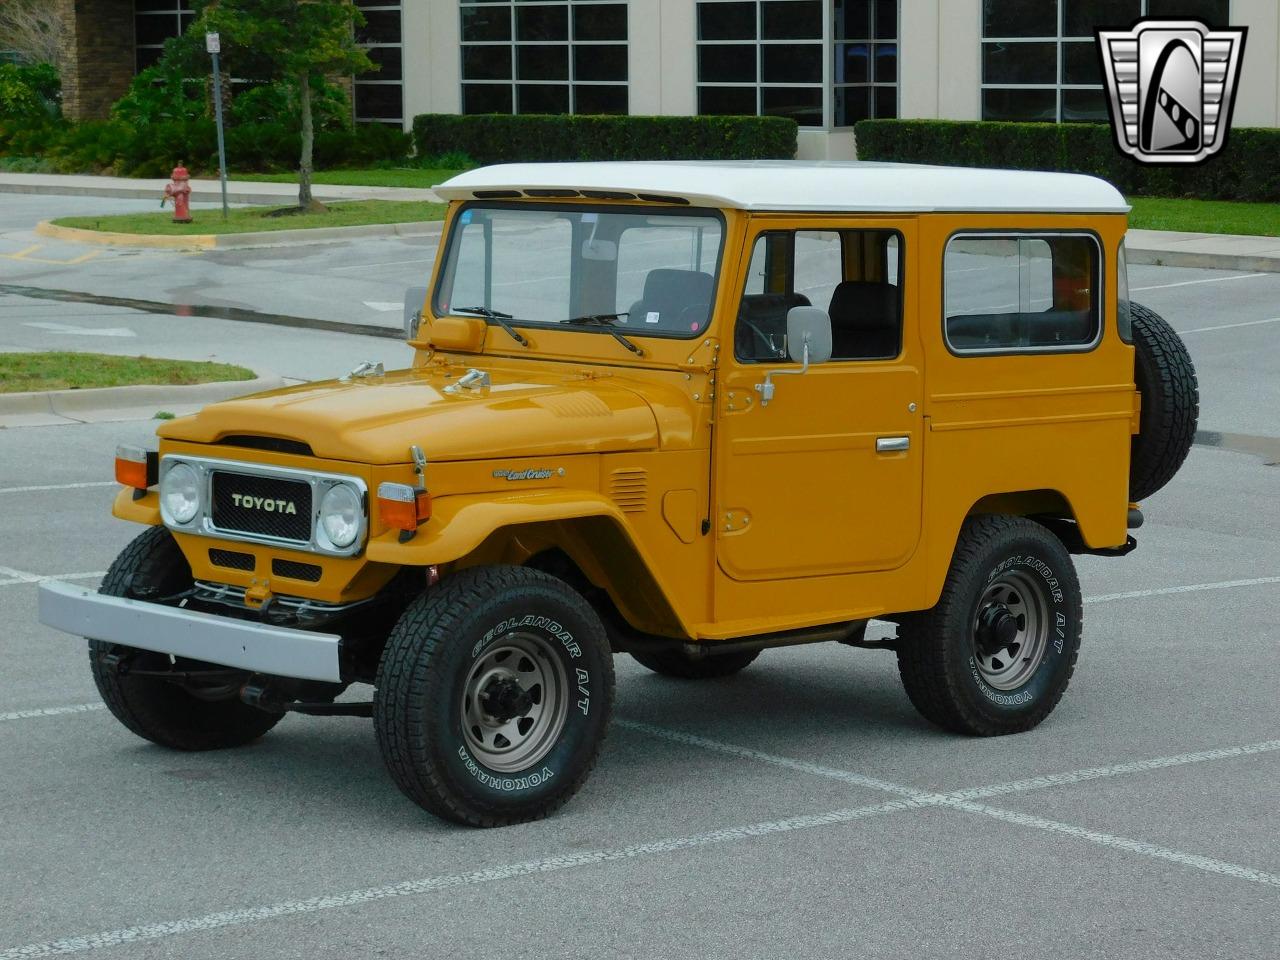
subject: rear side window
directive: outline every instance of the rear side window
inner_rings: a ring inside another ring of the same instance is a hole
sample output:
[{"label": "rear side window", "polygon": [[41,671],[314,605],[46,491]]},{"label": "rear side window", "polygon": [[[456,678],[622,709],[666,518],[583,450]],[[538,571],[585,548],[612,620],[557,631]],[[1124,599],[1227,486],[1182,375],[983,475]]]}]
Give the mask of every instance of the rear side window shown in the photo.
[{"label": "rear side window", "polygon": [[945,258],[945,336],[951,351],[958,353],[1013,353],[1086,349],[1096,343],[1100,332],[1100,255],[1098,241],[1089,234],[961,235],[949,241]]}]

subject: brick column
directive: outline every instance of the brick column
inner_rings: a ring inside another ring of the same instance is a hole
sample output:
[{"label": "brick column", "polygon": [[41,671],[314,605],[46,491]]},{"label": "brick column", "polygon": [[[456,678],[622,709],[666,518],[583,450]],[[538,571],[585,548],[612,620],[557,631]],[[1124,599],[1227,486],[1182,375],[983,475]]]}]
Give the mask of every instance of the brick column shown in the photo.
[{"label": "brick column", "polygon": [[65,23],[63,38],[64,55],[62,75],[64,113],[71,119],[101,119],[109,115],[111,105],[126,92],[135,74],[133,0],[55,0]]}]

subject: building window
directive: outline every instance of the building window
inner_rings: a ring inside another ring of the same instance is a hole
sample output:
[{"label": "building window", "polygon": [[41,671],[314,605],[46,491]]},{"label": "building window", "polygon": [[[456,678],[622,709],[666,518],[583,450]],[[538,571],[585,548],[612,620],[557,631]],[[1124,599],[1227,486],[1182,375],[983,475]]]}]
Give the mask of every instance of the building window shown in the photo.
[{"label": "building window", "polygon": [[699,114],[776,115],[790,117],[802,126],[824,127],[824,0],[703,0],[697,4],[697,102]]},{"label": "building window", "polygon": [[1226,26],[1230,20],[1230,0],[983,0],[982,85],[982,118],[988,120],[1065,122],[1108,122],[1108,112],[1094,33],[1096,27],[1127,26],[1140,16],[1198,18],[1213,26]]},{"label": "building window", "polygon": [[164,41],[181,35],[195,19],[195,13],[189,0],[136,0],[134,5],[135,41],[135,67],[138,72],[153,66],[162,58]]},{"label": "building window", "polygon": [[699,114],[786,115],[806,127],[849,126],[867,117],[897,117],[899,0],[701,0],[697,4],[697,97]]},{"label": "building window", "polygon": [[461,0],[461,51],[462,113],[628,114],[628,6],[615,0],[555,0],[548,2]]},{"label": "building window", "polygon": [[898,45],[899,13],[897,0],[835,0],[833,40],[834,126],[850,126],[867,118],[895,118],[898,114]]},{"label": "building window", "polygon": [[401,3],[397,0],[354,0],[365,20],[365,24],[357,29],[356,40],[380,70],[356,77],[353,84],[354,115],[357,122],[380,122],[403,126],[403,39]]}]

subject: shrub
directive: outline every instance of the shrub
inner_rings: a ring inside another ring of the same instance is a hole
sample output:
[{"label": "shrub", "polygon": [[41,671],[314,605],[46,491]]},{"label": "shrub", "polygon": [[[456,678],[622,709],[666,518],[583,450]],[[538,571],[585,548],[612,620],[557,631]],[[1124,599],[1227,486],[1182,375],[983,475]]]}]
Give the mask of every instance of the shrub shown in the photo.
[{"label": "shrub", "polygon": [[7,63],[0,65],[0,118],[12,119],[23,118],[39,120],[54,118],[60,115],[60,81],[57,69],[47,63],[28,66]]},{"label": "shrub", "polygon": [[507,161],[636,160],[675,159],[762,159],[794,157],[798,127],[793,120],[779,117],[728,116],[488,115],[427,114],[414,118],[414,137],[419,156],[434,156],[460,152],[480,163]]},{"label": "shrub", "polygon": [[867,120],[855,126],[860,159],[949,165],[1074,172],[1094,175],[1110,181],[1123,192],[1134,195],[1273,202],[1280,199],[1280,129],[1248,128],[1232,130],[1224,151],[1197,166],[1153,166],[1141,164],[1118,151],[1110,125],[909,120]]}]

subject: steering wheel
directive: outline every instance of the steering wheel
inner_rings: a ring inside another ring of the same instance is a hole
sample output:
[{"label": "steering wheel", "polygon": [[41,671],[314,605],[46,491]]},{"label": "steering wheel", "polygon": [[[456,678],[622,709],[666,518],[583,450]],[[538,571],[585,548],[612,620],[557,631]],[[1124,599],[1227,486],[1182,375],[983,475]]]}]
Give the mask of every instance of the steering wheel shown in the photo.
[{"label": "steering wheel", "polygon": [[[766,356],[778,359],[785,359],[786,355],[781,348],[776,345],[772,336],[765,333],[754,322],[739,315],[738,322],[750,329],[765,349]],[[759,356],[753,359],[764,359]]]}]

